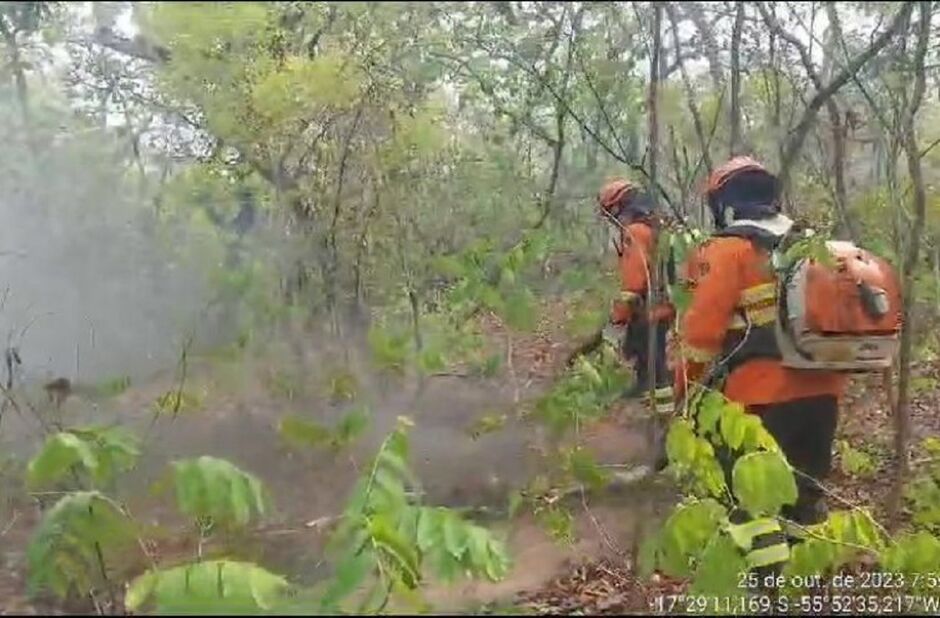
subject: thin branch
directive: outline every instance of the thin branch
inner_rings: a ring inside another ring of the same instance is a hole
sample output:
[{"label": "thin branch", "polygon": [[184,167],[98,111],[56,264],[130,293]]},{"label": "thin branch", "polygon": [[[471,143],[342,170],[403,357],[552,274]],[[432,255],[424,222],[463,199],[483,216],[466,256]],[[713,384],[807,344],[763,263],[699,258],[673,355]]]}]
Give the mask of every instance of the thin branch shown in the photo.
[{"label": "thin branch", "polygon": [[623,153],[619,153],[613,148],[595,131],[589,125],[582,116],[573,109],[566,99],[559,94],[555,88],[542,77],[534,67],[528,66],[513,56],[486,48],[482,41],[478,41],[480,47],[495,57],[509,62],[539,80],[553,98],[563,106],[567,114],[572,117],[582,130],[598,143],[611,157],[643,175],[653,188],[657,189],[659,193],[667,203],[675,216],[682,222],[681,216],[669,194],[661,184],[650,179],[650,174],[644,166],[631,160]]},{"label": "thin branch", "polygon": [[[913,2],[909,1],[903,4],[901,8],[895,15],[889,27],[873,40],[867,49],[854,58],[827,84],[816,92],[804,111],[787,144],[781,164],[780,177],[781,185],[786,186],[795,159],[800,150],[820,108],[873,57],[877,55],[902,28],[909,18],[913,8]],[[778,30],[777,35],[784,36]]]},{"label": "thin branch", "polygon": [[933,141],[924,149],[919,153],[919,158],[923,158],[939,144],[940,144],[940,138],[938,138]]},{"label": "thin branch", "polygon": [[932,14],[932,2],[918,2],[920,10],[920,20],[914,60],[914,83],[910,103],[904,116],[902,142],[906,157],[913,194],[914,219],[911,225],[907,250],[903,264],[903,309],[901,341],[899,359],[900,372],[898,383],[895,422],[895,446],[897,461],[893,488],[889,502],[892,519],[896,520],[900,507],[903,488],[909,469],[908,445],[911,431],[909,405],[910,364],[912,356],[914,317],[913,311],[915,270],[919,259],[920,249],[926,218],[926,192],[915,124],[915,117],[923,101],[926,85],[925,59],[930,35],[930,25]]},{"label": "thin branch", "polygon": [[[709,151],[709,143],[705,137],[700,111],[695,101],[695,92],[690,78],[683,62],[681,54],[678,54],[676,60],[686,92],[686,99],[693,121],[694,128],[702,149],[702,158],[705,163],[708,173],[712,172],[713,167]],[[678,18],[673,2],[665,5],[668,18],[670,19],[672,32],[676,49],[680,50],[680,41],[678,29]]]},{"label": "thin branch", "polygon": [[741,119],[740,100],[740,84],[741,80],[740,59],[740,51],[741,37],[745,15],[745,9],[743,0],[736,0],[736,15],[732,32],[731,49],[731,86],[730,119],[729,156],[735,156],[740,142],[740,123]]}]

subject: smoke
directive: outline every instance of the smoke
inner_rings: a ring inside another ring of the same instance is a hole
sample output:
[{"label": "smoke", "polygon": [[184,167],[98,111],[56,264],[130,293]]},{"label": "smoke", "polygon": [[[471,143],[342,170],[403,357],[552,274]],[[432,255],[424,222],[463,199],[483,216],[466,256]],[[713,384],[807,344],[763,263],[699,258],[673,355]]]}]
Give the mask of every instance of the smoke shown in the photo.
[{"label": "smoke", "polygon": [[9,139],[0,160],[0,262],[0,345],[18,347],[23,363],[21,379],[28,382],[60,376],[87,382],[122,376],[141,377],[173,363],[187,333],[196,330],[197,340],[208,343],[222,335],[207,318],[206,307],[212,293],[207,277],[208,266],[189,256],[200,255],[199,247],[181,247],[181,243],[200,243],[199,238],[161,228],[155,218],[152,200],[141,187],[138,173],[120,154],[120,143],[99,131],[50,135],[36,129],[30,138],[41,145],[31,153],[22,140]]}]

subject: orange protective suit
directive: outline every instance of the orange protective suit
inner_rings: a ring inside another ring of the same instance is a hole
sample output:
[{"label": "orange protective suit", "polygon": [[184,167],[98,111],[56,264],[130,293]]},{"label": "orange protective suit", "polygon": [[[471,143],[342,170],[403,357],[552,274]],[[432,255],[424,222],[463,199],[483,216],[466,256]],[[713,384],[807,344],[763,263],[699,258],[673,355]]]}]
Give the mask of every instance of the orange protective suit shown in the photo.
[{"label": "orange protective suit", "polygon": [[[648,294],[650,269],[656,267],[651,262],[651,255],[655,239],[655,231],[648,221],[636,221],[625,226],[621,231],[619,266],[621,282],[621,290],[619,299],[615,300],[610,317],[612,323],[623,325],[637,320],[646,321],[646,315],[637,315],[639,311],[645,311],[645,301]],[[671,320],[676,314],[670,303],[660,302],[653,310],[651,315],[653,323]]]},{"label": "orange protective suit", "polygon": [[679,331],[682,361],[676,366],[675,387],[678,398],[684,394],[686,383],[700,381],[709,364],[721,359],[732,359],[723,390],[726,397],[749,407],[827,395],[842,398],[849,376],[835,372],[805,371],[783,367],[779,359],[774,357],[774,326],[776,307],[776,283],[769,261],[769,254],[744,237],[714,237],[694,253],[687,263],[685,275],[691,289],[691,305],[682,317]]}]

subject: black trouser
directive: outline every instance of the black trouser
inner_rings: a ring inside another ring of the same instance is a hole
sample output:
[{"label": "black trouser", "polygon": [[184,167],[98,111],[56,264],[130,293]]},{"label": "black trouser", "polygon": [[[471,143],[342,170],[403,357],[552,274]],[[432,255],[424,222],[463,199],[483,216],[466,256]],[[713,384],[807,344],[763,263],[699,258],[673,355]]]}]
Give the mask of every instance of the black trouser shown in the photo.
[{"label": "black trouser", "polygon": [[782,515],[800,524],[807,525],[818,523],[824,516],[820,509],[824,502],[824,493],[818,483],[824,482],[830,473],[832,462],[832,449],[838,417],[838,402],[835,396],[819,396],[757,407],[752,410],[761,416],[764,425],[777,442],[791,464],[795,468],[798,499],[796,505],[784,507]]},{"label": "black trouser", "polygon": [[[649,363],[649,341],[650,327],[648,321],[629,323],[622,351],[625,358],[634,360],[635,374],[635,383],[624,395],[629,398],[646,396],[650,388]],[[668,417],[659,412],[648,417],[646,431],[652,447],[649,456],[649,463],[657,472],[669,465],[665,447],[665,441],[668,430]],[[672,386],[674,377],[667,365],[666,352],[666,338],[672,321],[659,321],[655,323],[655,389],[662,389]],[[655,407],[659,408],[662,402],[659,398],[666,396],[671,410],[673,396],[671,389],[667,394],[656,393]]]},{"label": "black trouser", "polygon": [[[820,523],[825,519],[824,493],[817,482],[824,482],[830,472],[832,460],[832,448],[838,416],[838,400],[833,396],[819,396],[760,406],[751,406],[750,411],[759,415],[766,429],[775,439],[789,462],[794,469],[798,495],[796,504],[784,506],[781,513],[783,517],[804,526]],[[729,488],[732,487],[732,471],[736,458],[731,455],[726,448],[719,448],[716,453],[725,473]],[[782,532],[760,535],[754,539],[753,549],[758,549],[784,542],[788,537]],[[749,521],[751,516],[737,507],[730,515],[731,522],[739,524]],[[778,563],[755,569],[763,582],[763,575],[779,572],[782,564]]]},{"label": "black trouser", "polygon": [[[803,525],[819,523],[820,516],[819,507],[825,495],[816,481],[824,482],[830,472],[832,460],[832,446],[837,422],[838,402],[834,396],[821,396],[759,406],[751,406],[749,411],[758,414],[767,430],[775,439],[789,462],[796,469],[795,478],[798,490],[797,504],[783,507],[782,516]],[[736,459],[724,448],[720,448],[717,454],[726,474],[726,478],[731,488],[731,473]]]},{"label": "black trouser", "polygon": [[[647,390],[650,385],[649,366],[649,340],[650,327],[648,322],[638,320],[629,323],[622,351],[626,359],[634,359],[635,363],[636,384],[638,390]],[[659,388],[671,385],[673,381],[672,372],[668,370],[666,359],[666,340],[670,322],[666,321],[654,322],[655,328],[655,368],[656,374],[655,387]]]}]

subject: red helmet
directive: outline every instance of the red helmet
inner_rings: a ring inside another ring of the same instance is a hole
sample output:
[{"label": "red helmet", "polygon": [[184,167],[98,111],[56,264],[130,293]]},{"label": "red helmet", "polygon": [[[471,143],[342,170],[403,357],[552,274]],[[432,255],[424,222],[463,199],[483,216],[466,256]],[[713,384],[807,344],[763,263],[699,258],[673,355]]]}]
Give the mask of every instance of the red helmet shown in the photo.
[{"label": "red helmet", "polygon": [[623,179],[614,179],[604,185],[598,195],[598,201],[601,209],[609,213],[614,213],[620,208],[623,203],[625,198],[636,190],[636,187],[628,181]]},{"label": "red helmet", "polygon": [[707,181],[706,192],[707,196],[712,196],[720,190],[735,176],[740,173],[750,171],[762,172],[772,177],[774,176],[758,161],[748,156],[737,156],[729,160],[714,170]]}]

